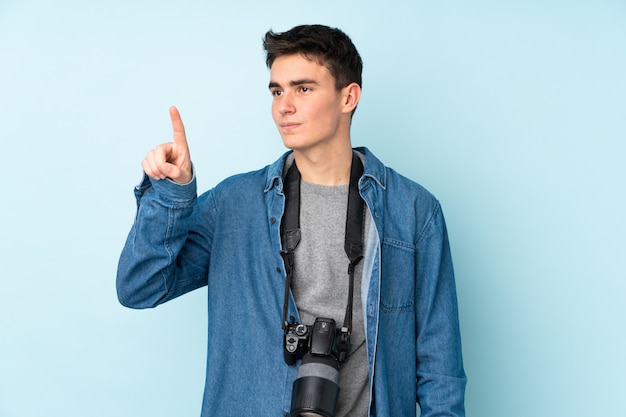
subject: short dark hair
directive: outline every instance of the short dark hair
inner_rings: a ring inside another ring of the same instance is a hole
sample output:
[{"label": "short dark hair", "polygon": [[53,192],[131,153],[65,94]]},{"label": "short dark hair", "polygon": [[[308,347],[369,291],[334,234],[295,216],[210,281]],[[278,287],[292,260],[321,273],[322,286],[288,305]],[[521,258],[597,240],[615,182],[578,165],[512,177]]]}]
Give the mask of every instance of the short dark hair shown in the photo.
[{"label": "short dark hair", "polygon": [[335,79],[336,88],[339,90],[354,82],[362,87],[362,60],[356,48],[349,37],[339,29],[321,25],[301,25],[281,33],[276,33],[270,30],[266,33],[263,43],[266,54],[266,65],[270,70],[276,58],[287,55],[301,54],[307,58],[317,60],[320,65],[324,65]]}]

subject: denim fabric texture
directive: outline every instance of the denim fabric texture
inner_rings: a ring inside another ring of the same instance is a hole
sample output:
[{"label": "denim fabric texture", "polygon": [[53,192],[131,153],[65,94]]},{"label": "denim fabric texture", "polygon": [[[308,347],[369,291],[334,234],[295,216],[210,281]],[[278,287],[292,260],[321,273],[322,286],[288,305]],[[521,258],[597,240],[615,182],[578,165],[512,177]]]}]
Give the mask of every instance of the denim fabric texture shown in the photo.
[{"label": "denim fabric texture", "polygon": [[[133,308],[150,308],[207,285],[208,331],[207,366],[202,417],[251,415],[283,417],[289,413],[292,387],[299,366],[287,366],[283,359],[282,313],[285,279],[284,266],[281,256],[280,221],[284,210],[283,168],[290,151],[276,162],[260,170],[230,177],[197,198],[196,181],[181,186],[168,180],[153,181],[146,177],[135,190],[138,206],[137,214],[119,261],[117,280],[118,298],[123,305]],[[386,167],[367,148],[356,148],[365,158],[364,171],[358,186],[373,221],[363,262],[362,295],[370,378],[370,417],[415,417],[418,402],[423,417],[464,416],[464,398],[466,379],[463,367],[454,274],[444,218],[439,202],[421,186]],[[298,312],[292,296],[288,314],[298,320]]]}]

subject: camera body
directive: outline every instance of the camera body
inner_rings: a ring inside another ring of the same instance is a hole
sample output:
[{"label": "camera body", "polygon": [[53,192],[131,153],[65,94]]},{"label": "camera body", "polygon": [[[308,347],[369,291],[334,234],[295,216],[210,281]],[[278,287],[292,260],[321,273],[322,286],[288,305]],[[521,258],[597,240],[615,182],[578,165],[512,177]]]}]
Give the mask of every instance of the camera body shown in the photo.
[{"label": "camera body", "polygon": [[337,328],[335,320],[328,318],[316,318],[314,325],[306,325],[298,323],[288,323],[285,333],[284,340],[284,360],[289,365],[294,365],[298,359],[302,359],[306,353],[325,356],[331,355],[335,357],[339,363],[345,362],[348,358],[350,347],[350,336],[346,329]]}]

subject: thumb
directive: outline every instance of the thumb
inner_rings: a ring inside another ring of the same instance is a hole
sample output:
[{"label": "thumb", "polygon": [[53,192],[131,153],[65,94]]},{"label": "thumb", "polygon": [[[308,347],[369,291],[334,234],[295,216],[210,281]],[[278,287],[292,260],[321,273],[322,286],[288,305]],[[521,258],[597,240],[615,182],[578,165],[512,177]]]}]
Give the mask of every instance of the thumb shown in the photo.
[{"label": "thumb", "polygon": [[166,177],[177,183],[182,184],[188,183],[192,178],[192,173],[187,171],[180,168],[174,164],[166,162],[161,165],[160,169],[162,173],[166,175]]}]

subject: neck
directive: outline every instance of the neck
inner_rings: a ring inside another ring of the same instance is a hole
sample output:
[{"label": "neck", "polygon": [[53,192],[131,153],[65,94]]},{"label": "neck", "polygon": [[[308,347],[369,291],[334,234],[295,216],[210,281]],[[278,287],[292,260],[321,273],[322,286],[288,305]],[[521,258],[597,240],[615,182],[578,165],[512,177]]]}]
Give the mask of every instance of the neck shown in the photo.
[{"label": "neck", "polygon": [[320,185],[325,185],[332,186],[349,184],[352,159],[352,148],[349,146],[340,150],[339,152],[335,151],[331,153],[319,153],[315,155],[308,153],[294,150],[295,160],[301,175],[302,180],[308,182]]}]

